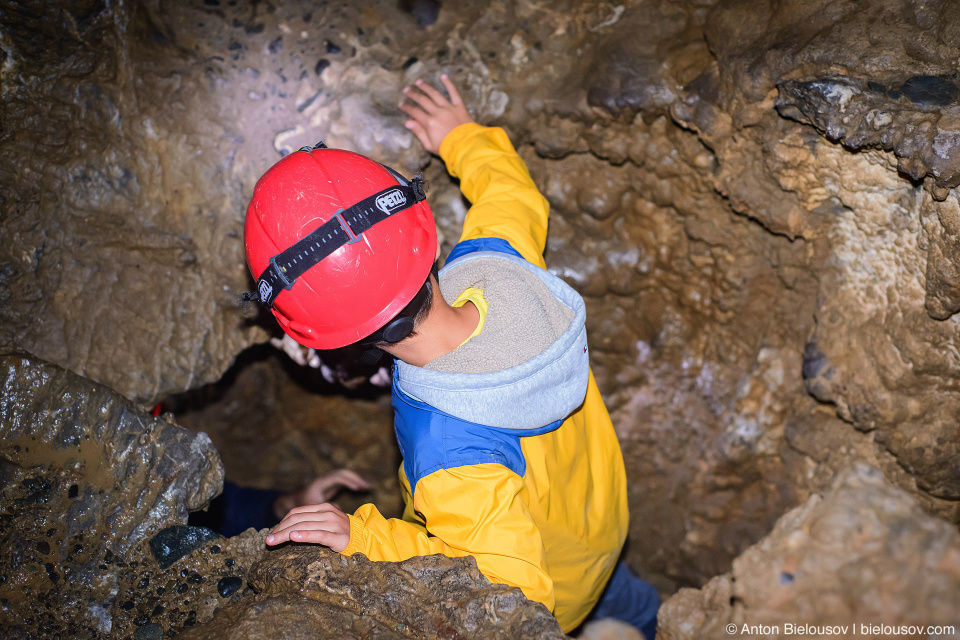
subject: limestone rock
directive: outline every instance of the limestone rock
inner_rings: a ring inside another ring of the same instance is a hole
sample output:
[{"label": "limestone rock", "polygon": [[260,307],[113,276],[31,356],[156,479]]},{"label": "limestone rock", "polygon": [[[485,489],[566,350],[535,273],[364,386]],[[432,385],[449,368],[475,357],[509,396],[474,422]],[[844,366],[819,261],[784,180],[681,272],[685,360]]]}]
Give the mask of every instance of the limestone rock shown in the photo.
[{"label": "limestone rock", "polygon": [[[749,627],[779,627],[773,636],[823,637],[823,633],[787,633],[785,625],[847,626],[841,637],[907,635],[894,633],[863,633],[859,625],[918,626],[923,629],[913,635],[927,637],[927,625],[952,625],[953,631],[931,632],[931,637],[960,639],[960,533],[949,524],[924,513],[908,494],[887,484],[879,471],[860,465],[840,473],[827,493],[813,496],[803,505],[783,515],[771,533],[736,559],[731,572],[713,579],[701,590],[683,589],[664,604],[659,615],[658,639],[671,640],[725,637],[766,638],[768,632],[750,631]],[[728,624],[737,627],[735,635],[724,631]]]},{"label": "limestone rock", "polygon": [[164,394],[219,377],[238,352],[263,334],[242,315],[237,296],[246,288],[241,233],[245,189],[253,188],[251,178],[236,155],[242,137],[213,106],[203,74],[186,72],[189,56],[152,25],[143,8],[80,2],[65,5],[31,2],[0,7],[4,48],[4,131],[0,146],[3,215],[0,250],[0,345],[10,344],[116,389],[129,398],[149,404]]},{"label": "limestone rock", "polygon": [[244,577],[251,560],[263,549],[263,537],[243,535],[228,541],[213,539],[167,570],[160,569],[147,547],[148,540],[164,527],[186,523],[187,510],[201,508],[220,490],[223,474],[218,455],[204,434],[194,434],[165,421],[138,414],[119,394],[40,360],[16,353],[0,356],[0,472],[0,563],[4,567],[0,584],[0,624],[7,638],[25,638],[61,636],[103,638],[132,636],[138,628],[153,624],[162,632],[208,619],[220,601],[216,578],[225,575]]},{"label": "limestone rock", "polygon": [[181,635],[186,640],[252,640],[276,636],[281,630],[286,638],[311,638],[340,636],[345,633],[360,638],[564,638],[555,619],[544,606],[528,601],[518,589],[489,583],[471,558],[450,559],[443,556],[418,557],[400,563],[372,562],[361,555],[347,557],[318,546],[289,546],[272,551],[253,567],[248,579],[259,594],[254,598],[220,609],[211,622]]},{"label": "limestone rock", "polygon": [[[728,198],[736,211],[789,238],[803,238],[809,257],[804,268],[817,280],[815,323],[804,348],[804,379],[810,395],[836,406],[837,413],[892,454],[925,492],[951,501],[957,497],[956,434],[955,352],[960,335],[956,318],[958,278],[954,220],[958,202],[951,190],[958,176],[958,154],[951,153],[957,94],[952,46],[960,32],[949,2],[837,2],[721,2],[712,8],[704,32],[716,58],[671,106],[673,118],[696,129],[718,158],[717,189]],[[783,117],[813,125],[807,132],[790,125]],[[957,513],[943,502],[941,512],[955,519]],[[827,139],[812,135],[814,127]]]},{"label": "limestone rock", "polygon": [[894,152],[898,161],[898,168],[916,182],[920,182],[928,175],[932,176],[942,198],[946,190],[960,185],[960,166],[956,165],[956,146],[960,141],[958,110],[954,105],[960,95],[960,87],[949,79],[936,76],[913,76],[891,87],[873,80],[836,76],[803,81],[785,80],[778,85],[779,95],[776,105],[781,114],[815,126],[831,140],[841,142],[851,149],[878,148]]},{"label": "limestone rock", "polygon": [[[936,202],[924,206],[924,227],[928,236],[925,307],[933,319],[946,320],[960,309],[960,258],[957,254],[956,230],[957,200],[950,190],[960,184],[960,108],[956,104],[960,89],[951,79],[935,76],[913,76],[892,89],[872,80],[842,77],[823,78],[806,81],[784,81],[779,86],[778,110],[784,115],[812,125],[832,140],[841,142],[850,149],[879,148],[895,153],[898,170],[916,182],[931,176],[930,191]],[[928,211],[944,209],[939,218]]]}]

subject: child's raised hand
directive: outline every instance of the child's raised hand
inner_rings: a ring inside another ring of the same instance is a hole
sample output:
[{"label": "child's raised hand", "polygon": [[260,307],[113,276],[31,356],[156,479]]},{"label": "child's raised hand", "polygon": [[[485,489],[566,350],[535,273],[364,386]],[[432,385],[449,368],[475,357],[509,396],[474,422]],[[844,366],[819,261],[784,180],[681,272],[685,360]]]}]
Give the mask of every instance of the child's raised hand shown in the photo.
[{"label": "child's raised hand", "polygon": [[416,80],[415,87],[406,87],[403,91],[406,98],[400,102],[400,108],[412,118],[405,122],[405,126],[413,132],[427,150],[438,155],[440,145],[445,136],[457,126],[474,121],[464,105],[456,88],[445,73],[440,79],[450,96],[449,100],[438,91],[422,80]]},{"label": "child's raised hand", "polygon": [[350,524],[349,517],[333,504],[324,503],[299,507],[291,510],[280,523],[276,525],[266,539],[268,545],[278,545],[289,540],[295,542],[320,544],[328,547],[340,553],[349,545],[350,533]]}]

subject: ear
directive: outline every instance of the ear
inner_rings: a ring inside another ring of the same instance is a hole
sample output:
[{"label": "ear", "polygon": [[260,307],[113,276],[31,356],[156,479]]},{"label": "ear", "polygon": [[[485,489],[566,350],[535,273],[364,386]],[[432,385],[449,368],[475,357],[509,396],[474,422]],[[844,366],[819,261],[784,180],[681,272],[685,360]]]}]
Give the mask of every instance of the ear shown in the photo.
[{"label": "ear", "polygon": [[440,241],[438,237],[437,244],[437,245],[435,257],[435,261],[439,259],[441,252]]}]

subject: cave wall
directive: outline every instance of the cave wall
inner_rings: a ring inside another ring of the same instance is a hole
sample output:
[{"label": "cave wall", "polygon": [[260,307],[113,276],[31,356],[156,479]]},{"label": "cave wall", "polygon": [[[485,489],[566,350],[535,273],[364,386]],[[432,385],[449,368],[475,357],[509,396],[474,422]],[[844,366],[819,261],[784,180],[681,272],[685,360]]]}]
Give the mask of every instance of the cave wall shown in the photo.
[{"label": "cave wall", "polygon": [[960,536],[955,526],[923,512],[909,494],[888,484],[876,469],[854,463],[837,474],[829,488],[782,516],[769,534],[734,560],[732,570],[709,581],[702,589],[682,589],[661,607],[657,637],[661,640],[697,640],[702,638],[735,637],[754,639],[777,637],[821,638],[826,636],[888,638],[897,636],[960,639],[960,589]]},{"label": "cave wall", "polygon": [[279,155],[320,140],[377,157],[409,174],[424,169],[445,250],[454,244],[466,206],[438,160],[431,160],[406,130],[396,104],[405,83],[450,72],[480,123],[504,125],[553,208],[547,264],[586,297],[593,368],[623,444],[631,490],[630,561],[668,589],[719,575],[787,510],[825,486],[849,459],[867,461],[933,513],[960,521],[957,443],[960,277],[958,273],[957,64],[960,24],[949,2],[713,0],[606,2],[505,2],[233,3],[220,0],[189,7],[157,1],[115,6],[92,2],[0,6],[3,110],[0,116],[0,318],[0,340],[113,387],[141,404],[218,379],[242,349],[265,339],[267,326],[235,303],[251,284],[243,263],[241,223],[253,182]]}]

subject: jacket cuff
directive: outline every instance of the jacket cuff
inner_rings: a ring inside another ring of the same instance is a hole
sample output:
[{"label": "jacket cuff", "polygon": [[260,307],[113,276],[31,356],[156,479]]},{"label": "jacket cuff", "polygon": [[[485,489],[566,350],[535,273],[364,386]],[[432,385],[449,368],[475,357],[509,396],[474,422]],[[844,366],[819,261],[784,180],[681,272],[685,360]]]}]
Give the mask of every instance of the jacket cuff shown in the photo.
[{"label": "jacket cuff", "polygon": [[466,142],[489,129],[472,121],[457,126],[446,135],[439,146],[439,155],[446,165],[448,172],[455,177],[460,176],[460,163],[467,147]]},{"label": "jacket cuff", "polygon": [[347,514],[350,522],[350,538],[347,546],[341,552],[342,555],[350,556],[356,553],[363,553],[365,550],[364,537],[365,539],[365,528],[363,520],[352,514]]}]

